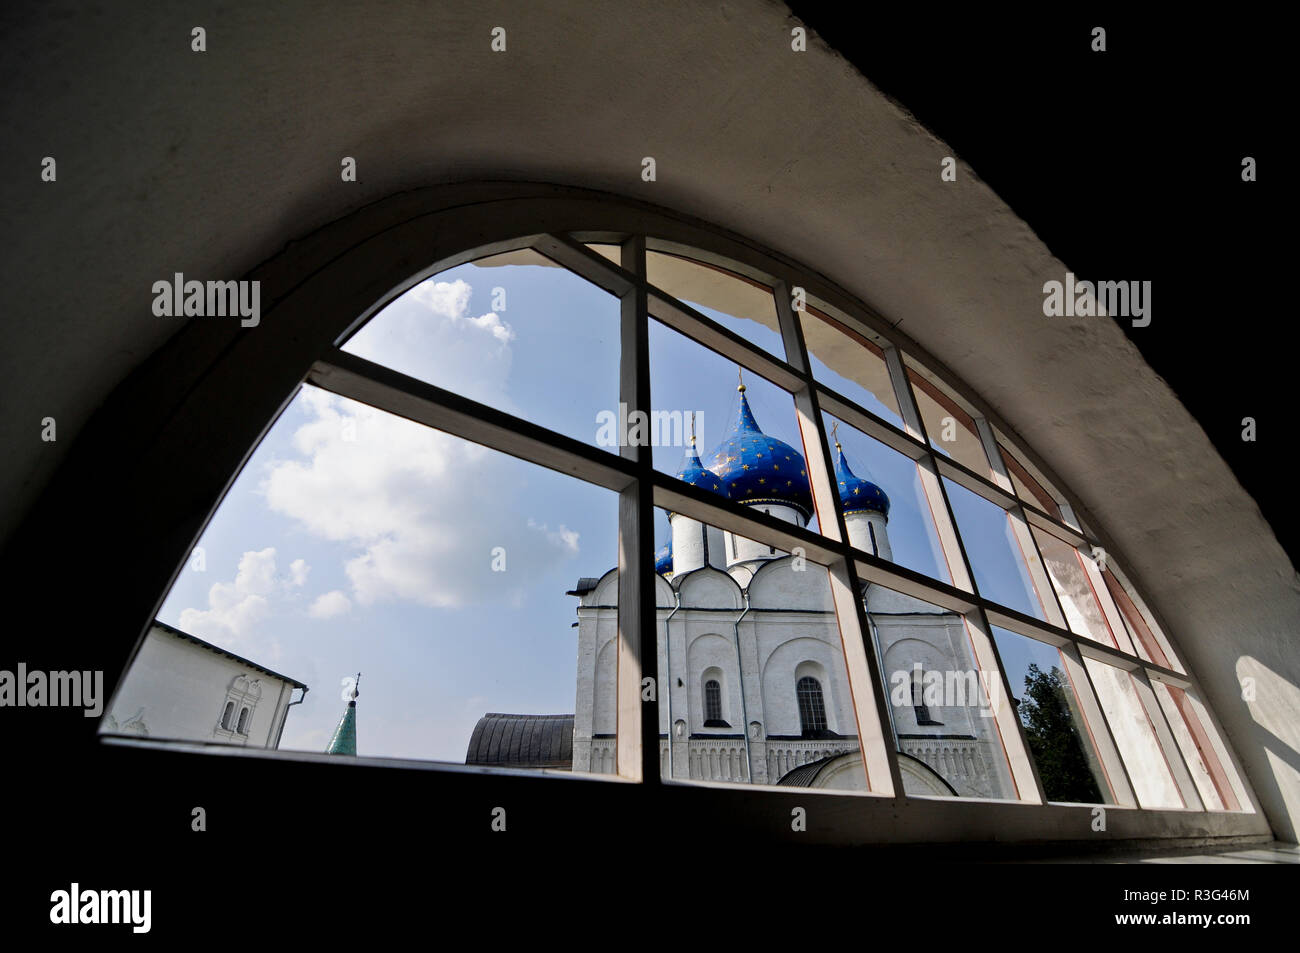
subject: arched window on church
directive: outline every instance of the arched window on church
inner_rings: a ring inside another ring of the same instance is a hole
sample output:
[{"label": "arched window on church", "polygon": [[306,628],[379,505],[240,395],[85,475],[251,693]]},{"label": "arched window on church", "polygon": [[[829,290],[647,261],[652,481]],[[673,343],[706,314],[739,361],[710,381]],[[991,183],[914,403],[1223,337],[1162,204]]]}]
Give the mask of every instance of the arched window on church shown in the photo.
[{"label": "arched window on church", "polygon": [[720,684],[717,680],[711,679],[704,684],[704,709],[705,717],[704,726],[709,727],[730,727],[723,719]]},{"label": "arched window on church", "polygon": [[798,706],[802,732],[805,737],[812,736],[816,733],[824,732],[828,729],[822,687],[818,680],[810,676],[806,676],[799,679],[796,686]]},{"label": "arched window on church", "polygon": [[873,525],[868,521],[868,530],[869,532],[873,555],[879,555],[879,549]]},{"label": "arched window on church", "polygon": [[243,707],[240,712],[237,729],[237,733],[242,734],[246,734],[249,711],[248,707]]},{"label": "arched window on church", "polygon": [[234,707],[234,701],[228,701],[225,706],[220,723],[221,728],[225,730],[230,730]]},{"label": "arched window on church", "polygon": [[923,673],[918,670],[913,670],[912,688],[913,706],[918,726],[936,726],[943,724],[932,718],[929,708],[924,702]]}]

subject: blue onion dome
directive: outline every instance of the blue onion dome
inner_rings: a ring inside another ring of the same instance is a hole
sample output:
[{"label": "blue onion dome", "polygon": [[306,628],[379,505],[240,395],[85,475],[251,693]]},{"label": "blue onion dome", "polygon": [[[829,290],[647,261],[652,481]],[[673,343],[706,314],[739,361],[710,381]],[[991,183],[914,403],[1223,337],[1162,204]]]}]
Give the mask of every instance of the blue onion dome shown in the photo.
[{"label": "blue onion dome", "polygon": [[699,457],[694,430],[694,418],[692,415],[690,443],[687,448],[682,469],[676,475],[676,479],[710,491],[727,498],[728,492],[725,482],[717,475],[704,467]]},{"label": "blue onion dome", "polygon": [[791,506],[801,512],[806,520],[812,516],[813,504],[804,458],[799,452],[779,439],[764,434],[759,427],[749,406],[743,383],[739,386],[740,404],[736,424],[712,454],[708,467],[721,478],[730,499],[747,504],[771,503]]},{"label": "blue onion dome", "polygon": [[724,481],[717,475],[704,467],[695,444],[695,438],[692,434],[686,453],[685,461],[682,468],[676,475],[677,479],[687,483],[717,493],[725,498],[729,495]]},{"label": "blue onion dome", "polygon": [[890,501],[882,489],[875,484],[854,475],[845,458],[842,447],[837,439],[835,444],[838,454],[836,466],[836,477],[842,509],[845,515],[861,512],[877,512],[887,516],[890,508]]},{"label": "blue onion dome", "polygon": [[655,572],[659,574],[671,573],[673,569],[671,541],[659,549],[655,555]]}]

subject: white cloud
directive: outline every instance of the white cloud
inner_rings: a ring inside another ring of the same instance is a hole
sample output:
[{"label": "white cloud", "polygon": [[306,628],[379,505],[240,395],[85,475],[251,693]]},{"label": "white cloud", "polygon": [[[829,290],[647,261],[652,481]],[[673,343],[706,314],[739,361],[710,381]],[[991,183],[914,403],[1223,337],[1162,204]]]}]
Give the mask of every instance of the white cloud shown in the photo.
[{"label": "white cloud", "polygon": [[527,521],[528,527],[544,534],[556,547],[568,552],[572,556],[576,556],[578,552],[578,546],[579,534],[575,531],[568,529],[562,522],[557,530],[551,531],[546,524],[540,524],[530,516]]},{"label": "white cloud", "polygon": [[[561,525],[557,530],[516,514],[511,504],[522,498],[523,466],[480,447],[307,386],[300,402],[309,419],[296,430],[292,443],[298,458],[274,461],[261,488],[271,509],[294,519],[313,535],[352,546],[357,554],[344,563],[353,601],[363,605],[392,599],[430,606],[460,606],[488,599],[517,600],[532,578],[578,552],[578,534]],[[429,279],[396,300],[348,342],[349,351],[493,406],[515,412],[507,390],[515,331],[495,311],[472,317],[468,311],[473,287],[467,282]],[[492,572],[492,549],[505,547],[508,572]]]},{"label": "white cloud", "polygon": [[[363,605],[395,599],[432,607],[453,607],[493,600],[514,602],[537,577],[579,552],[578,534],[561,524],[557,530],[517,513],[514,503],[527,497],[527,466],[479,446],[309,387],[304,389],[302,407],[310,417],[295,433],[292,444],[301,458],[273,461],[261,488],[270,509],[293,519],[315,536],[352,545],[358,554],[345,563],[352,600]],[[492,550],[499,546],[505,548],[507,572],[492,572]]]},{"label": "white cloud", "polygon": [[476,317],[467,313],[473,287],[461,278],[450,282],[428,279],[395,300],[349,341],[345,349],[362,357],[477,400],[514,412],[515,408],[508,398],[507,389],[515,330],[496,312],[488,311]]},{"label": "white cloud", "polygon": [[[268,547],[259,551],[247,551],[241,556],[234,579],[231,583],[217,582],[209,589],[207,609],[188,607],[179,614],[178,625],[182,630],[226,647],[231,647],[253,634],[257,628],[272,612],[276,602],[292,588],[304,585],[311,568],[304,559],[296,559],[290,564],[288,577],[277,576],[276,548]],[[277,642],[271,650],[277,654],[280,650]]]},{"label": "white cloud", "polygon": [[268,597],[275,588],[276,548],[271,547],[258,551],[247,551],[241,557],[234,583],[215,583],[208,592],[208,609],[185,608],[180,614],[179,625],[182,630],[213,642],[229,647],[248,635],[269,612]]},{"label": "white cloud", "polygon": [[334,590],[323,594],[314,601],[308,610],[311,617],[319,619],[327,619],[350,612],[352,603],[341,590]]}]

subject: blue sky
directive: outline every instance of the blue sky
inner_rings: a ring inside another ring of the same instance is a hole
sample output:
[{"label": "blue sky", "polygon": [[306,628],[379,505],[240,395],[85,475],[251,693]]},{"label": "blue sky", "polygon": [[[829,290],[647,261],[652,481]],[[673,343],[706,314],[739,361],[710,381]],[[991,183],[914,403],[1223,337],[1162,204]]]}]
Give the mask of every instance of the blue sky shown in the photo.
[{"label": "blue sky", "polygon": [[[184,568],[161,610],[160,619],[312,686],[304,704],[291,710],[281,747],[322,751],[344,709],[342,679],[362,672],[358,714],[358,754],[462,762],[473,725],[485,712],[572,713],[576,670],[576,598],[563,594],[582,576],[600,576],[616,563],[617,496],[594,486],[304,386],[252,456],[200,539],[206,569]],[[619,308],[616,298],[561,269],[537,265],[467,266],[441,273],[392,303],[345,345],[349,351],[594,444],[599,413],[618,406]],[[652,320],[650,338],[653,407],[698,413],[702,456],[720,442],[737,408],[736,365]],[[857,475],[877,481],[892,499],[891,540],[899,563],[946,579],[910,460],[843,425],[839,435]],[[791,395],[747,372],[747,398],[763,430],[802,450]],[[1004,535],[974,506],[957,506],[962,527]],[[755,339],[774,333],[760,324],[700,309]],[[676,473],[684,448],[672,445],[654,450],[656,468]],[[850,381],[827,381],[891,419],[895,416]],[[992,561],[991,578],[1015,579],[1014,567]],[[667,540],[667,521],[657,514],[657,544]]]}]

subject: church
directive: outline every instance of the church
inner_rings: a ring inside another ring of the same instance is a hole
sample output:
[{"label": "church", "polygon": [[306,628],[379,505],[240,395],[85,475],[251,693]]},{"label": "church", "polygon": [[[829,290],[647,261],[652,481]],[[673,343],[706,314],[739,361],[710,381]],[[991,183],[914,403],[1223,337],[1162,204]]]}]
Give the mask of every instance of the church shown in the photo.
[{"label": "church", "polygon": [[[841,639],[826,571],[801,558],[670,512],[671,541],[656,554],[659,671],[666,674],[660,696],[660,770],[664,778],[853,790],[867,789]],[[964,623],[960,616],[880,586],[867,585],[863,598],[887,684],[907,678],[906,704],[889,707],[906,794],[1014,799],[1015,790],[994,724],[978,697],[936,699],[959,704],[933,704],[933,693],[923,691],[924,673],[976,672]],[[579,596],[576,704],[570,740],[566,716],[486,714],[473,731],[466,763],[563,768],[596,773],[615,773],[615,695],[618,574],[615,567],[598,578],[585,577],[569,595]],[[741,384],[734,423],[704,463],[692,435],[678,479],[804,528],[814,513],[805,460],[795,448],[761,431]],[[889,497],[879,486],[855,475],[837,439],[836,482],[852,544],[890,561]]]}]

